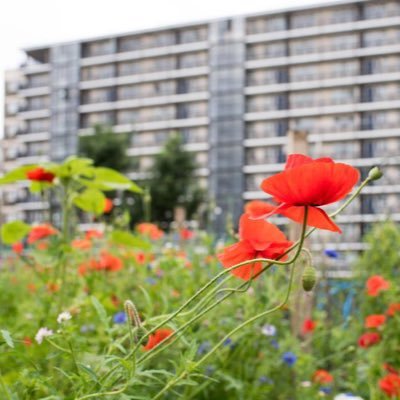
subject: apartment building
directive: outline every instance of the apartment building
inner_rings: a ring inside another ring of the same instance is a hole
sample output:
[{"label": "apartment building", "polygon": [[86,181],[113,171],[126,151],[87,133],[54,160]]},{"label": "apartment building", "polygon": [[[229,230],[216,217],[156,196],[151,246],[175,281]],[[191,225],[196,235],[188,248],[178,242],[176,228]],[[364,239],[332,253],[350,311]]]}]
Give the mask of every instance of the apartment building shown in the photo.
[{"label": "apartment building", "polygon": [[[2,142],[4,171],[23,164],[62,159],[76,152],[78,135],[89,134],[94,124],[108,124],[117,132],[134,132],[128,154],[136,159],[136,168],[129,175],[140,183],[166,138],[174,132],[181,133],[186,146],[198,163],[197,176],[217,205],[216,220],[221,228],[227,211],[239,216],[244,201],[267,197],[259,189],[260,180],[282,169],[286,156],[288,131],[307,131],[310,155],[329,156],[360,168],[364,176],[372,165],[381,165],[386,175],[363,193],[337,220],[343,228],[343,236],[322,232],[315,238],[314,248],[328,245],[343,250],[361,249],[360,239],[373,223],[389,216],[400,221],[400,2],[395,0],[339,1],[338,2],[235,17],[25,49],[27,60],[23,66],[6,74],[5,134]],[[22,218],[30,222],[40,220],[48,205],[44,200],[30,194],[24,184],[5,188],[3,196],[4,219]]]}]

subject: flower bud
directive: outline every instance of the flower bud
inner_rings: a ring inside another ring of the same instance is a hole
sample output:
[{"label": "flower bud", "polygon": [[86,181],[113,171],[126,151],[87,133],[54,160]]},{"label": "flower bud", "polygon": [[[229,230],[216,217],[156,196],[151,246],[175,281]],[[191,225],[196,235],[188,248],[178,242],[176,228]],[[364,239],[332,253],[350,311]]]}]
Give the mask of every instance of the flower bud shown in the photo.
[{"label": "flower bud", "polygon": [[380,167],[375,166],[369,171],[368,178],[371,180],[376,180],[380,179],[383,175],[383,174],[379,168]]},{"label": "flower bud", "polygon": [[304,290],[308,292],[312,290],[314,288],[316,281],[316,271],[314,267],[310,266],[306,266],[303,271],[302,278],[302,285]]}]

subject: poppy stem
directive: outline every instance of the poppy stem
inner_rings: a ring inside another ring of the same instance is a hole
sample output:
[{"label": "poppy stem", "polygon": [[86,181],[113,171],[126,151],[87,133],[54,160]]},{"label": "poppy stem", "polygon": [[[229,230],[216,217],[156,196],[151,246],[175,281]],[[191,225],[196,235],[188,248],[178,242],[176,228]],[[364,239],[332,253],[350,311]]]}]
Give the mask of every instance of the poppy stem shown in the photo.
[{"label": "poppy stem", "polygon": [[236,333],[250,324],[261,318],[262,318],[277,311],[286,305],[289,299],[291,291],[293,281],[295,266],[293,265],[291,269],[288,288],[284,300],[280,304],[249,319],[245,321],[232,330],[227,334],[206,354],[199,360],[195,363],[190,366],[190,369],[184,371],[179,375],[168,383],[159,393],[154,396],[152,400],[156,400],[158,399],[171,388],[182,379],[195,370],[205,361],[212,355],[230,338]]}]

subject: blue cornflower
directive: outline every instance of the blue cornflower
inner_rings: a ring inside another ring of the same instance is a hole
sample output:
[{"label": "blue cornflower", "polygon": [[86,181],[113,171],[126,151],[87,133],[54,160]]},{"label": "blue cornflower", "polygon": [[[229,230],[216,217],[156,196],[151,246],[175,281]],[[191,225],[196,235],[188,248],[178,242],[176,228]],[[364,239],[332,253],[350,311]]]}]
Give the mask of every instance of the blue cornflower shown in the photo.
[{"label": "blue cornflower", "polygon": [[279,349],[280,346],[278,341],[274,339],[272,339],[270,343],[271,343],[271,346],[275,349]]},{"label": "blue cornflower", "polygon": [[274,383],[272,379],[266,376],[261,376],[259,379],[259,383],[262,384],[267,384],[272,385]]},{"label": "blue cornflower", "polygon": [[198,348],[197,353],[197,354],[202,355],[206,353],[210,350],[211,345],[209,341],[204,341],[206,342],[201,343]]},{"label": "blue cornflower", "polygon": [[118,324],[122,324],[125,323],[127,318],[125,313],[124,311],[120,311],[120,312],[115,313],[113,319],[114,323]]},{"label": "blue cornflower", "polygon": [[294,353],[289,351],[290,352],[285,352],[282,356],[282,361],[288,365],[288,366],[292,366],[296,363],[297,359],[297,357]]},{"label": "blue cornflower", "polygon": [[325,248],[324,253],[327,257],[337,259],[339,256],[338,252],[336,250],[332,249],[326,249]]},{"label": "blue cornflower", "polygon": [[149,277],[147,279],[146,277],[146,282],[151,285],[155,285],[157,282],[157,280],[155,278]]},{"label": "blue cornflower", "polygon": [[231,349],[232,349],[236,346],[235,345],[232,341],[232,339],[228,338],[224,341],[223,346],[228,347]]},{"label": "blue cornflower", "polygon": [[332,392],[332,388],[331,387],[323,386],[322,388],[321,386],[319,390],[321,390],[319,391],[325,394],[330,394]]}]

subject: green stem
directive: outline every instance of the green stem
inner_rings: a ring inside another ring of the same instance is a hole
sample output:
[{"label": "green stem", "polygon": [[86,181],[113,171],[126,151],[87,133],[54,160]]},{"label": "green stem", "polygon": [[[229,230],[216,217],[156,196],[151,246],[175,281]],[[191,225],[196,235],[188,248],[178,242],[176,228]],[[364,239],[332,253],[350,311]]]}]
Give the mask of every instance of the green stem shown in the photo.
[{"label": "green stem", "polygon": [[286,294],[285,299],[278,305],[251,318],[245,321],[232,330],[226,335],[205,355],[199,360],[196,363],[192,364],[189,370],[186,370],[179,375],[168,383],[157,395],[153,397],[153,400],[157,400],[158,399],[181,380],[185,378],[190,372],[195,370],[220,348],[225,342],[229,338],[239,331],[257,320],[277,311],[287,304],[290,294],[293,282],[294,272],[295,268],[293,264],[291,271],[288,288]]}]

